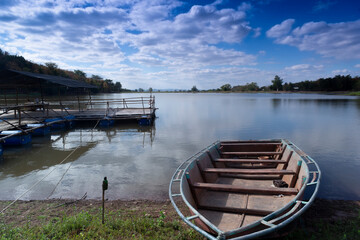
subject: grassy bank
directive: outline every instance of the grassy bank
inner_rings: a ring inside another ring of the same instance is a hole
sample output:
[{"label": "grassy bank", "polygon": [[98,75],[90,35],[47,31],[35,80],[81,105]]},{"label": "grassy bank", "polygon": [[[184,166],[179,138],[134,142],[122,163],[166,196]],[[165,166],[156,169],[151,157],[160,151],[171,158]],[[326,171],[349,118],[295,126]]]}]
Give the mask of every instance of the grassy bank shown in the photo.
[{"label": "grassy bank", "polygon": [[347,95],[352,96],[360,96],[360,92],[350,92],[352,93],[348,93]]},{"label": "grassy bank", "polygon": [[[160,202],[150,201],[122,201],[118,200],[106,202],[105,224],[102,224],[101,209],[101,201],[89,200],[68,204],[63,200],[51,200],[49,201],[24,201],[18,202],[6,211],[0,218],[0,239],[128,239],[205,239],[183,223],[173,209],[169,201]],[[308,210],[295,227],[289,228],[290,234],[279,239],[360,239],[360,202],[317,200],[313,206]],[[2,210],[10,202],[2,201],[0,206]]]}]

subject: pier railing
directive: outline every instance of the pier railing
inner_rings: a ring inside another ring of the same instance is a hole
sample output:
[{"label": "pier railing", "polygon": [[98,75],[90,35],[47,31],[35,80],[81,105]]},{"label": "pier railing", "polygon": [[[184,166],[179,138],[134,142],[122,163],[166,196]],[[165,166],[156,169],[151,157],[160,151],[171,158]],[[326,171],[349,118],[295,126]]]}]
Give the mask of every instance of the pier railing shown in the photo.
[{"label": "pier railing", "polygon": [[[143,97],[112,99],[83,98],[58,100],[54,99],[50,99],[47,101],[41,102],[19,101],[16,103],[8,101],[6,105],[0,103],[0,120],[5,123],[4,119],[9,119],[18,121],[16,125],[20,126],[23,120],[30,120],[36,122],[40,122],[47,118],[53,118],[66,119],[66,116],[73,115],[97,119],[101,116],[111,118],[138,118],[139,115],[149,117],[153,117],[155,110],[155,96],[151,96],[149,97]],[[7,125],[1,128],[5,128],[10,124],[5,124]]]},{"label": "pier railing", "polygon": [[64,111],[71,110],[76,110],[83,111],[93,109],[105,109],[110,110],[115,108],[120,109],[155,109],[155,96],[148,97],[137,97],[131,98],[109,99],[101,99],[93,98],[89,97],[88,99],[80,98],[78,97],[74,99],[48,99],[42,103],[36,102],[29,102],[28,99],[16,99],[16,103],[14,99],[9,99],[5,102],[0,102],[0,107],[3,111],[7,111],[12,110],[21,106],[24,110],[27,105],[27,108],[33,107],[35,111],[38,104],[39,105],[46,105],[46,109],[59,109]]},{"label": "pier railing", "polygon": [[85,109],[104,108],[102,107],[111,108],[119,108],[126,109],[124,108],[141,109],[154,109],[155,107],[155,96],[152,96],[148,97],[127,98],[117,99],[89,99],[85,104]]}]

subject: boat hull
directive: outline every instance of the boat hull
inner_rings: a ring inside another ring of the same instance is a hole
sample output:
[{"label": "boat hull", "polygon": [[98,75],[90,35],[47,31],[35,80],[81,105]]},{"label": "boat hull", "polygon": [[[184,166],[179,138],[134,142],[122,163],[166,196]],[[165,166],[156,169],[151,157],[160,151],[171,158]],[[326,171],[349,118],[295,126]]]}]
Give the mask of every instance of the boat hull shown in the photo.
[{"label": "boat hull", "polygon": [[[295,219],[311,205],[317,193],[320,181],[320,170],[315,162],[288,140],[279,139],[277,140],[245,141],[230,141],[216,142],[195,155],[182,164],[175,173],[171,181],[169,191],[170,198],[176,210],[184,221],[209,239],[249,239],[269,234],[285,226]],[[178,209],[176,202],[181,200],[189,207],[192,216],[187,216]],[[312,188],[309,198],[304,199],[304,194],[307,188]]]}]

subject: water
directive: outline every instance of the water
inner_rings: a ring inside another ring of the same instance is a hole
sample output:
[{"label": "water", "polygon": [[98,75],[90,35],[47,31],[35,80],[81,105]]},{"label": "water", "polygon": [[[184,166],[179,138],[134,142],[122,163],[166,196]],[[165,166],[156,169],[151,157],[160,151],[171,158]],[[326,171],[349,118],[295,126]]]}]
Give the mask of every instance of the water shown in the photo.
[{"label": "water", "polygon": [[[102,179],[106,175],[109,181],[108,199],[160,199],[167,198],[168,186],[171,177],[177,167],[190,156],[217,140],[287,138],[318,162],[322,171],[322,178],[319,197],[331,199],[360,199],[360,189],[357,185],[360,181],[360,99],[355,97],[308,94],[224,94],[160,93],[156,95],[157,118],[153,127],[140,127],[136,124],[119,124],[107,129],[92,129],[92,125],[78,126],[69,131],[53,133],[49,137],[35,138],[30,146],[19,148],[5,149],[4,158],[0,165],[0,199],[10,200],[19,197],[41,179],[44,179],[20,199],[73,198],[81,198],[86,192],[89,198],[100,199]],[[133,94],[96,95],[98,99],[108,98],[119,98],[140,96]],[[75,148],[76,150],[67,160],[60,164]]]}]

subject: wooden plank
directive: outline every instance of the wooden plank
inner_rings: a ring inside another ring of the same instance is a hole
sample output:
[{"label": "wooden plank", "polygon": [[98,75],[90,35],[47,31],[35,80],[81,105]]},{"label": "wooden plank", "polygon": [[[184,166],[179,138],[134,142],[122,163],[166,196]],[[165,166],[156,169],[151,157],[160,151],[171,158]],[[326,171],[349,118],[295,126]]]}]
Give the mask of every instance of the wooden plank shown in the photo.
[{"label": "wooden plank", "polygon": [[231,142],[223,142],[225,143],[220,143],[221,146],[267,146],[271,145],[276,146],[282,144],[279,142],[250,142],[246,143],[240,142],[241,143]]},{"label": "wooden plank", "polygon": [[237,174],[221,174],[218,176],[225,178],[245,179],[254,180],[273,180],[279,179],[283,178],[279,175],[255,175]]},{"label": "wooden plank", "polygon": [[265,155],[263,156],[272,155],[280,155],[283,153],[279,152],[223,152],[220,154],[225,155]]},{"label": "wooden plank", "polygon": [[239,186],[227,184],[204,183],[202,183],[196,182],[191,187],[215,191],[231,192],[238,193],[257,194],[272,195],[276,195],[280,194],[287,195],[295,195],[299,192],[296,188],[278,188],[272,187],[268,188],[262,187],[249,187]]},{"label": "wooden plank", "polygon": [[216,159],[215,162],[230,163],[285,163],[288,161],[284,160],[274,160],[270,159],[266,160],[254,159],[234,159],[222,158],[218,158],[220,159]]},{"label": "wooden plank", "polygon": [[243,169],[225,168],[207,168],[203,170],[206,173],[221,173],[240,174],[251,174],[249,175],[256,174],[264,174],[283,175],[295,175],[296,173],[290,170],[286,170],[270,169]]},{"label": "wooden plank", "polygon": [[251,215],[261,216],[265,216],[270,214],[274,211],[263,210],[259,209],[251,209],[241,208],[225,207],[215,206],[201,205],[197,207],[199,208],[199,209],[215,211],[226,213],[246,214]]},{"label": "wooden plank", "polygon": [[223,143],[274,143],[281,144],[282,140],[278,139],[274,139],[276,140],[242,140],[244,141],[240,140],[231,140],[223,141],[219,142],[222,144]]}]

